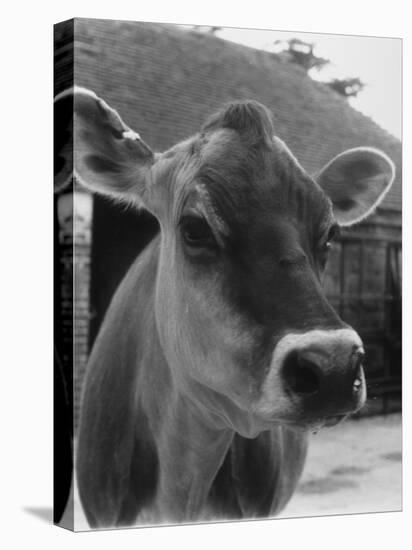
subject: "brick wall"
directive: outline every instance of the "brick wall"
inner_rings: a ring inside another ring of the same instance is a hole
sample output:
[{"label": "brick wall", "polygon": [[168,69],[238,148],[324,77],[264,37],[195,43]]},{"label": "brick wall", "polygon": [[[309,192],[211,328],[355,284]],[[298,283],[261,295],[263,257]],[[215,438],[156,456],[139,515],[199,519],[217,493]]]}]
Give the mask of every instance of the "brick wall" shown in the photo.
[{"label": "brick wall", "polygon": [[81,388],[84,377],[88,355],[90,311],[91,236],[92,206],[93,202],[90,194],[76,191],[65,193],[58,197],[57,204],[59,229],[58,238],[59,245],[58,250],[60,265],[60,311],[61,357],[66,375],[73,380],[73,402],[74,424],[77,428],[81,393]]}]

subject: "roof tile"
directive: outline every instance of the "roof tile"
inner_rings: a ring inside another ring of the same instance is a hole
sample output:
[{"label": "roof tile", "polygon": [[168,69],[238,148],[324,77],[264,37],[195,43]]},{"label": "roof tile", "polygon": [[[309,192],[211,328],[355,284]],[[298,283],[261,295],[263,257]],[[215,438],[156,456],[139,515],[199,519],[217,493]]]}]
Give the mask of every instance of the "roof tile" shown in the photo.
[{"label": "roof tile", "polygon": [[310,172],[320,169],[330,158],[348,148],[359,146],[373,146],[381,149],[393,159],[397,169],[396,181],[382,204],[381,209],[401,210],[402,149],[400,141],[381,128],[369,118],[352,108],[347,101],[323,84],[313,81],[300,67],[284,61],[277,55],[222,40],[216,37],[168,25],[91,19],[75,19],[75,84],[91,88],[118,110],[124,120],[133,128],[155,149],[164,150],[197,131],[206,118],[225,102],[236,99],[256,99],[273,110],[277,134],[287,142],[305,168]]}]

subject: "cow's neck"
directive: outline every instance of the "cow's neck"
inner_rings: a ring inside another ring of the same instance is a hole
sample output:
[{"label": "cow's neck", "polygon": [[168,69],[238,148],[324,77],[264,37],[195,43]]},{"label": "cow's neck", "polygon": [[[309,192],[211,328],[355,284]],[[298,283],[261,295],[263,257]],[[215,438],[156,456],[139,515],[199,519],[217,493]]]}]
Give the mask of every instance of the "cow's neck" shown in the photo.
[{"label": "cow's neck", "polygon": [[[213,481],[222,463],[233,438],[233,430],[216,428],[207,416],[186,397],[174,380],[166,361],[158,356],[152,361],[148,357],[143,374],[142,381],[146,381],[145,389],[142,393],[142,402],[147,415],[151,420],[151,427],[156,445],[159,463],[159,475],[155,501],[143,520],[159,522],[172,522],[193,521],[201,517]],[[157,384],[150,383],[153,378],[157,379]]]},{"label": "cow's neck", "polygon": [[168,410],[157,436],[157,445],[160,463],[160,474],[156,506],[159,516],[162,520],[177,521],[194,521],[202,518],[209,491],[231,443],[233,436],[233,431],[227,429],[219,430],[210,425],[183,395],[176,391],[169,398]]},{"label": "cow's neck", "polygon": [[[201,517],[211,485],[224,459],[233,438],[234,431],[217,425],[204,408],[200,408],[198,401],[187,398],[180,382],[175,381],[172,371],[165,357],[156,331],[153,306],[146,308],[147,302],[154,300],[154,274],[157,256],[159,252],[159,239],[155,239],[149,246],[141,263],[137,262],[132,280],[142,279],[152,282],[138,298],[144,302],[139,306],[142,311],[147,310],[144,332],[145,341],[138,347],[144,347],[146,351],[139,359],[137,387],[139,406],[149,420],[151,432],[155,441],[159,464],[159,469],[156,495],[150,510],[146,510],[140,518],[141,523],[176,522],[195,520]],[[143,276],[143,272],[150,272],[150,277]],[[136,295],[137,289],[132,291]]]}]

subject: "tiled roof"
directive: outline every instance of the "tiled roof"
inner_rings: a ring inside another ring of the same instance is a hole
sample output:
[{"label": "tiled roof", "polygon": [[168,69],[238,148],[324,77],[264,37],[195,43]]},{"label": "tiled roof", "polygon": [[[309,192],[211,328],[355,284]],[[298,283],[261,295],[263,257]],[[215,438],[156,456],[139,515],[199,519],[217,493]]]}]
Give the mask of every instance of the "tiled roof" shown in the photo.
[{"label": "tiled roof", "polygon": [[324,85],[314,81],[299,67],[282,60],[277,55],[225,41],[217,37],[167,25],[86,19],[75,19],[75,84],[91,88],[117,109],[127,124],[140,133],[145,141],[157,150],[165,150],[180,140],[196,132],[207,117],[225,102],[235,99],[257,99],[273,110],[277,134],[286,141],[308,172],[316,171],[333,156],[348,148],[367,145],[380,148],[390,156],[396,164],[397,174],[395,183],[382,205],[382,209],[401,210],[401,143],[369,118],[352,108],[347,101]]}]

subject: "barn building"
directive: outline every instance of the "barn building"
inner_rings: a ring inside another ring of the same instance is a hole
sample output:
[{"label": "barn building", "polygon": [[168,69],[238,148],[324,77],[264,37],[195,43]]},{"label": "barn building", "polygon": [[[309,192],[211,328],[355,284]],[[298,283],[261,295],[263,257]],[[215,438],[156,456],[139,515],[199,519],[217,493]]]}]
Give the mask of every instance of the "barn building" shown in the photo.
[{"label": "barn building", "polygon": [[[205,119],[225,102],[235,99],[256,99],[273,110],[277,134],[286,142],[309,173],[314,173],[335,155],[348,148],[367,145],[379,148],[389,155],[396,165],[397,174],[393,187],[374,215],[365,222],[343,231],[338,243],[334,246],[325,281],[327,295],[342,317],[359,331],[366,344],[368,359],[366,366],[370,399],[366,412],[385,411],[400,407],[401,375],[401,192],[402,170],[400,141],[381,128],[369,118],[353,109],[346,100],[324,85],[309,78],[303,69],[273,54],[225,41],[217,37],[185,28],[167,25],[85,19],[76,19],[55,26],[55,92],[58,93],[73,83],[92,89],[118,111],[127,124],[138,132],[153,149],[161,151],[196,132]],[[76,412],[88,354],[114,290],[132,261],[157,231],[157,223],[149,214],[130,211],[72,185],[56,196],[56,276],[61,280],[56,286],[56,338],[68,373],[74,360],[75,367],[74,402]],[[74,271],[71,264],[74,249]],[[74,347],[71,342],[73,329]]]}]

